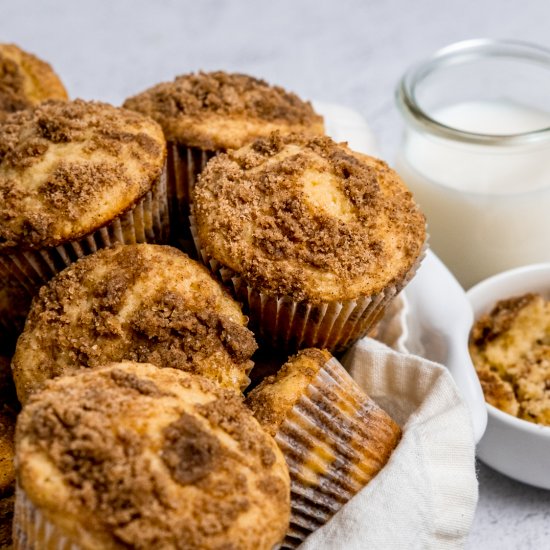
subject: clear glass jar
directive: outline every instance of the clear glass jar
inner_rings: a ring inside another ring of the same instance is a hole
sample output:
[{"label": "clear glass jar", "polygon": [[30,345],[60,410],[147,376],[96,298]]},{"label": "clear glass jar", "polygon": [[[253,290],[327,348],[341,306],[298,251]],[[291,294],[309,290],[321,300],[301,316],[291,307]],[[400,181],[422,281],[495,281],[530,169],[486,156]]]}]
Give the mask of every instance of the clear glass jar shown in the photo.
[{"label": "clear glass jar", "polygon": [[550,51],[534,45],[512,41],[472,40],[449,46],[438,52],[430,59],[413,67],[404,75],[397,88],[397,103],[407,125],[395,167],[414,194],[427,218],[431,246],[466,289],[492,274],[516,266],[550,260]]}]

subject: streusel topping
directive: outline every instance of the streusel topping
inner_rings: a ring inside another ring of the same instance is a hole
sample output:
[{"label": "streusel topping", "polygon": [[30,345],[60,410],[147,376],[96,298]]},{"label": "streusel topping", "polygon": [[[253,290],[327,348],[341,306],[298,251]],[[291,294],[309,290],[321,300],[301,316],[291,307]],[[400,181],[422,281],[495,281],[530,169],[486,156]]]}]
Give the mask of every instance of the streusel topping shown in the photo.
[{"label": "streusel topping", "polygon": [[211,161],[201,175],[195,191],[195,212],[200,242],[207,254],[241,275],[252,287],[272,295],[291,295],[294,300],[325,301],[350,299],[376,293],[402,280],[419,258],[425,239],[425,220],[399,176],[382,161],[352,151],[344,144],[337,144],[329,138],[300,135],[282,136],[276,133],[237,151],[219,155]]},{"label": "streusel topping", "polygon": [[123,106],[151,116],[161,124],[168,140],[185,145],[199,147],[206,150],[228,149],[241,147],[256,137],[268,135],[272,130],[289,131],[309,131],[319,134],[323,133],[322,118],[314,112],[311,104],[278,86],[272,86],[262,80],[241,74],[232,74],[220,71],[208,73],[203,72],[179,76],[172,82],[163,83],[127,100]]}]

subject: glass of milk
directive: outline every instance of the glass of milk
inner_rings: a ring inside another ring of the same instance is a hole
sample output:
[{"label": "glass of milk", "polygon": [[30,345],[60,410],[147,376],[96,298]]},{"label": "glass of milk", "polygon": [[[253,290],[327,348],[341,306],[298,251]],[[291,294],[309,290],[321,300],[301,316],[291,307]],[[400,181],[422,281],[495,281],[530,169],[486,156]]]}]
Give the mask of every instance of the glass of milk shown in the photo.
[{"label": "glass of milk", "polygon": [[522,42],[483,40],[460,42],[443,49],[430,59],[410,69],[400,81],[397,91],[397,103],[406,123],[405,133],[395,167],[415,196],[427,218],[431,246],[466,289],[494,273],[524,264],[550,261],[550,50]]}]

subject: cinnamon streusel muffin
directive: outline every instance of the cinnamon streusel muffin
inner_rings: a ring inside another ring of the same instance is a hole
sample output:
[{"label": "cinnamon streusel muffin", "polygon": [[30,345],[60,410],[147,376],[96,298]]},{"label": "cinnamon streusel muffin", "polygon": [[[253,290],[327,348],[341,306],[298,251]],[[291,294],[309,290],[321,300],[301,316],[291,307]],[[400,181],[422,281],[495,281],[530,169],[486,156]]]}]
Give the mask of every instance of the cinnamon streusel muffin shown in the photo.
[{"label": "cinnamon streusel muffin", "polygon": [[62,272],[41,289],[34,301],[23,332],[18,341],[12,366],[18,395],[22,403],[47,380],[83,368],[93,368],[111,361],[132,360],[199,373],[237,391],[248,384],[247,372],[253,367],[250,358],[257,346],[239,306],[200,264],[176,249],[166,246],[140,244],[121,246],[103,250],[80,260]]},{"label": "cinnamon streusel muffin", "polygon": [[344,144],[337,144],[329,138],[298,135],[282,136],[275,133],[238,150],[217,156],[209,162],[195,189],[194,228],[202,258],[227,283],[239,300],[243,302],[253,328],[268,344],[293,350],[309,346],[322,347],[338,351],[343,350],[373,327],[386,305],[405,285],[414,273],[422,256],[426,237],[425,220],[399,176],[382,161],[352,151]]},{"label": "cinnamon streusel muffin", "polygon": [[152,365],[131,363],[115,363],[106,367],[56,379],[29,400],[18,420],[16,438],[17,489],[14,528],[16,547],[31,550],[50,548],[72,548],[80,550],[151,549],[271,549],[284,537],[289,517],[289,475],[284,459],[272,438],[264,432],[235,392],[223,389],[203,377],[168,368],[160,369]]},{"label": "cinnamon streusel muffin", "polygon": [[492,405],[512,415],[528,421],[550,426],[550,302],[538,294],[527,294],[499,301],[492,310],[477,320],[470,335],[470,352],[483,389],[486,401]]},{"label": "cinnamon streusel muffin", "polygon": [[0,126],[0,279],[1,293],[17,285],[26,295],[26,300],[21,300],[19,311],[0,311],[0,319],[6,319],[5,324],[21,328],[18,321],[27,311],[30,299],[45,282],[76,259],[103,247],[119,242],[163,242],[165,238],[167,209],[164,172],[165,158],[165,143],[161,128],[152,120],[142,115],[102,103],[78,100],[70,102],[46,102],[37,107],[9,115]]},{"label": "cinnamon streusel muffin", "polygon": [[401,431],[398,425],[362,391],[345,370],[326,350],[306,349],[290,359],[276,375],[267,378],[248,395],[247,403],[264,429],[274,437],[284,455],[290,470],[291,484],[291,521],[284,547],[296,547],[313,531],[324,524],[355,494],[360,490],[383,468],[400,439]]},{"label": "cinnamon streusel muffin", "polygon": [[265,136],[276,130],[286,134],[295,131],[323,134],[323,119],[313,111],[311,104],[278,86],[271,86],[264,81],[247,75],[219,72],[201,73],[179,76],[174,81],[159,84],[140,94],[126,100],[123,106],[146,114],[161,124],[168,141],[168,178],[171,201],[171,214],[174,239],[185,249],[194,251],[188,228],[189,206],[197,176],[203,169],[208,159],[218,152],[241,147],[258,137]]},{"label": "cinnamon streusel muffin", "polygon": [[11,548],[12,536],[12,525],[14,501],[15,475],[14,462],[14,437],[16,417],[18,406],[12,379],[9,359],[0,355],[0,549]]},{"label": "cinnamon streusel muffin", "polygon": [[10,113],[28,108],[38,104],[48,99],[67,100],[67,93],[59,78],[50,65],[33,55],[24,51],[14,44],[0,44],[0,123]]}]

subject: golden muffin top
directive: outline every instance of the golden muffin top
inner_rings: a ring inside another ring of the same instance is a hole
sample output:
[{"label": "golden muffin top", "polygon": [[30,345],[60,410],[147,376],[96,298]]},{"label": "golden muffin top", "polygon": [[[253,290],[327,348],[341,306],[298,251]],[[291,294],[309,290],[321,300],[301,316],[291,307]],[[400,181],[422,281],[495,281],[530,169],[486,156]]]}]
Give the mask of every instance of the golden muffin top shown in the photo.
[{"label": "golden muffin top", "polygon": [[469,346],[471,355],[483,389],[486,401],[503,411],[528,421],[550,426],[550,388],[548,382],[550,378],[550,301],[539,295],[530,293],[501,300],[496,303],[492,310],[478,319],[471,332]]},{"label": "golden muffin top", "polygon": [[207,73],[202,72],[179,76],[173,82],[161,83],[142,93],[126,100],[123,107],[141,112],[155,119],[163,128],[167,139],[183,145],[197,147],[206,150],[232,149],[241,147],[259,136],[265,136],[276,129],[283,132],[302,131],[323,134],[323,119],[314,112],[311,104],[277,86],[272,86],[262,80],[241,74],[232,74],[219,71]]},{"label": "golden muffin top", "polygon": [[170,367],[204,375],[226,387],[238,390],[248,384],[247,372],[252,368],[250,357],[257,347],[253,335],[246,327],[247,319],[242,313],[240,307],[212,277],[204,267],[172,247],[137,243],[105,249],[77,261],[46,284],[34,300],[23,332],[18,341],[13,363],[13,372],[19,398],[23,402],[49,379],[83,368],[95,368],[108,362],[127,360],[152,363],[160,367]]},{"label": "golden muffin top", "polygon": [[425,239],[425,220],[399,176],[382,161],[352,151],[344,144],[337,144],[329,138],[300,135],[282,136],[275,133],[238,150],[219,155],[210,161],[201,175],[195,191],[194,211],[200,243],[206,253],[242,276],[249,285],[270,295],[290,295],[295,301],[304,300],[318,303],[337,300],[345,300],[376,294],[391,285],[400,283],[419,259]]},{"label": "golden muffin top", "polygon": [[0,122],[10,113],[31,107],[48,99],[67,100],[67,93],[59,78],[50,65],[33,55],[22,50],[14,44],[0,44]]},{"label": "golden muffin top", "polygon": [[0,499],[10,495],[14,489],[15,474],[13,462],[14,456],[14,439],[15,425],[17,410],[17,401],[13,384],[10,366],[10,360],[6,357],[0,356]]},{"label": "golden muffin top", "polygon": [[270,435],[275,435],[293,407],[304,395],[308,387],[317,375],[319,371],[333,356],[327,351],[313,348],[309,348],[301,351],[296,355],[290,358],[275,375],[268,376],[248,395],[246,403],[253,412],[255,417]]},{"label": "golden muffin top", "polygon": [[29,500],[43,512],[47,519],[84,550],[139,549],[162,548],[211,549],[217,548],[270,549],[283,538],[288,525],[290,504],[289,474],[285,461],[274,440],[263,431],[235,392],[223,389],[203,377],[172,369],[160,369],[152,365],[126,362],[53,380],[30,399],[20,415],[16,435],[16,462],[18,481]]},{"label": "golden muffin top", "polygon": [[101,227],[132,207],[139,199],[149,191],[163,169],[165,154],[165,141],[160,127],[152,120],[137,113],[114,107],[104,103],[76,100],[69,102],[49,101],[31,109],[10,114],[0,126],[0,252],[56,246],[61,243],[77,239]]}]

